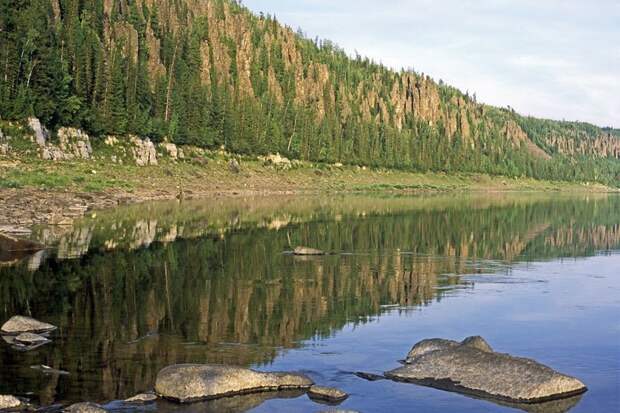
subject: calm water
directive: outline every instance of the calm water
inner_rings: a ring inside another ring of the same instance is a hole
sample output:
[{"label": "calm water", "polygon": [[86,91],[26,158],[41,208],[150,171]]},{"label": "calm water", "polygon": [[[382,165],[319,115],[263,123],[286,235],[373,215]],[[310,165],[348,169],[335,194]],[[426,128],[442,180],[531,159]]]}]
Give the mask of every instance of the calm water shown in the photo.
[{"label": "calm water", "polygon": [[[17,352],[0,342],[0,394],[24,395],[45,404],[90,400],[104,403],[113,411],[130,411],[116,401],[150,389],[159,369],[178,362],[209,362],[239,364],[265,370],[302,370],[320,384],[337,386],[351,395],[339,408],[370,412],[400,411],[485,412],[516,411],[509,407],[425,387],[388,381],[368,382],[351,374],[354,370],[379,373],[397,366],[413,344],[424,338],[441,337],[460,340],[469,335],[482,335],[498,351],[534,358],[585,382],[591,390],[580,398],[528,409],[533,412],[620,412],[620,196],[499,195],[452,196],[404,197],[261,198],[143,205],[97,214],[70,228],[37,228],[32,237],[55,246],[55,250],[14,266],[0,266],[0,322],[15,314],[28,314],[59,326],[52,343],[28,353]],[[295,393],[237,397],[180,408],[164,403],[143,410],[195,412],[316,412],[330,409]],[[306,245],[338,253],[327,257],[301,259],[282,253],[297,245]],[[71,373],[67,376],[45,375],[29,366],[45,364]]]}]

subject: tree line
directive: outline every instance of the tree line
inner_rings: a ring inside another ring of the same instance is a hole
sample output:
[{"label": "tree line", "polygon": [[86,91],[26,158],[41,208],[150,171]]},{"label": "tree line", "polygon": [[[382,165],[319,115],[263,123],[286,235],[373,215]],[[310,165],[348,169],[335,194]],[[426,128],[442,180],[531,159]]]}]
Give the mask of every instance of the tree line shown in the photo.
[{"label": "tree line", "polygon": [[[223,146],[234,152],[254,155],[279,152],[293,158],[324,162],[335,162],[421,171],[474,172],[553,179],[593,181],[617,184],[620,176],[620,162],[592,157],[569,157],[554,153],[536,133],[532,140],[554,157],[545,161],[505,138],[504,125],[509,119],[526,119],[503,109],[489,108],[481,119],[476,99],[440,82],[435,85],[443,114],[457,113],[459,122],[472,124],[471,139],[460,130],[449,132],[446,115],[433,123],[409,110],[398,125],[395,120],[400,109],[392,97],[392,89],[408,75],[421,80],[425,76],[409,72],[398,73],[361,56],[350,57],[331,41],[305,38],[302,33],[292,34],[272,16],[254,15],[238,3],[230,0],[208,0],[209,15],[194,11],[186,0],[119,0],[107,5],[103,0],[0,0],[0,117],[19,120],[34,115],[52,129],[61,126],[78,126],[96,137],[133,134],[160,141],[214,148]],[[300,102],[304,88],[313,89],[311,96]],[[593,126],[587,137],[602,131]],[[291,66],[291,53],[300,58]],[[465,102],[465,109],[455,106],[455,102]],[[324,79],[323,67],[329,75]]]}]

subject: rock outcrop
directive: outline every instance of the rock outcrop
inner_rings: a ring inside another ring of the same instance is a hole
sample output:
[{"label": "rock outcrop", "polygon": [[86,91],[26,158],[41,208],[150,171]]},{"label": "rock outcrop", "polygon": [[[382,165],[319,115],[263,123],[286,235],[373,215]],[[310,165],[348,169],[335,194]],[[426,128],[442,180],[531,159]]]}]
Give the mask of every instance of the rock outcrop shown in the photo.
[{"label": "rock outcrop", "polygon": [[282,156],[278,153],[274,154],[270,154],[266,156],[258,158],[265,164],[263,165],[272,166],[278,169],[286,170],[291,169],[292,165],[291,160],[287,158]]},{"label": "rock outcrop", "polygon": [[231,159],[228,164],[229,171],[236,174],[240,173],[241,169],[240,163],[235,159]]},{"label": "rock outcrop", "polygon": [[533,360],[495,352],[481,337],[471,337],[460,343],[441,339],[425,340],[415,345],[409,353],[404,366],[385,373],[387,378],[397,381],[409,382],[480,397],[516,403],[537,403],[570,397],[583,393],[587,390],[586,386],[575,378],[561,374]]},{"label": "rock outcrop", "polygon": [[157,165],[158,163],[156,150],[154,144],[148,139],[143,140],[133,135],[130,139],[132,146],[131,150],[134,160],[135,158],[136,165],[140,166]]},{"label": "rock outcrop", "polygon": [[36,144],[42,147],[46,145],[49,134],[48,130],[43,126],[38,118],[32,117],[27,119],[27,121],[30,128],[34,134],[34,140]]},{"label": "rock outcrop", "polygon": [[270,373],[260,372],[240,367],[215,365],[182,364],[167,367],[158,373],[155,386],[156,393],[164,398],[183,403],[194,402],[247,393],[296,389],[306,389],[313,385],[313,381],[304,375],[288,373]]},{"label": "rock outcrop", "polygon": [[79,129],[63,127],[58,130],[58,136],[60,149],[66,154],[67,159],[90,159],[92,156],[92,148],[89,135]]},{"label": "rock outcrop", "polygon": [[18,335],[22,333],[33,333],[37,334],[48,333],[55,330],[57,328],[52,325],[29,317],[21,316],[14,316],[1,326],[0,333],[8,335]]},{"label": "rock outcrop", "polygon": [[177,160],[179,157],[179,151],[178,147],[174,144],[165,142],[166,143],[160,143],[159,146],[162,151],[166,154],[173,160]]},{"label": "rock outcrop", "polygon": [[1,129],[0,132],[0,156],[5,156],[9,154],[11,148],[8,142],[9,141],[9,137],[4,135],[3,131]]}]

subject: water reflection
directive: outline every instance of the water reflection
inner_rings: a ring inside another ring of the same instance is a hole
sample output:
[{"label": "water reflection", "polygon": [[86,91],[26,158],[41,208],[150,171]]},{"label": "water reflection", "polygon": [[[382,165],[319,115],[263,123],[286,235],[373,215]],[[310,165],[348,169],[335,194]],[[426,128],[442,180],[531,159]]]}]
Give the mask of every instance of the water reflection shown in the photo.
[{"label": "water reflection", "polygon": [[[327,199],[303,198],[220,200],[207,203],[170,203],[143,205],[100,214],[71,228],[37,228],[34,237],[56,248],[47,259],[41,256],[21,266],[0,268],[0,320],[15,314],[30,314],[60,327],[51,344],[34,352],[18,353],[0,345],[0,393],[32,394],[44,404],[66,401],[122,399],[150,388],[158,371],[166,365],[181,362],[211,362],[246,365],[266,365],[284,350],[297,347],[305,340],[330,336],[348,323],[362,325],[396,304],[403,312],[421,308],[463,289],[473,289],[477,279],[463,275],[509,272],[511,262],[591,255],[620,247],[620,198],[602,195],[587,198],[532,196],[397,198],[348,197]],[[281,253],[294,245],[308,245],[339,253],[332,256],[304,260]],[[32,365],[46,365],[71,373],[67,376],[41,374]],[[261,395],[248,403],[262,403]]]}]

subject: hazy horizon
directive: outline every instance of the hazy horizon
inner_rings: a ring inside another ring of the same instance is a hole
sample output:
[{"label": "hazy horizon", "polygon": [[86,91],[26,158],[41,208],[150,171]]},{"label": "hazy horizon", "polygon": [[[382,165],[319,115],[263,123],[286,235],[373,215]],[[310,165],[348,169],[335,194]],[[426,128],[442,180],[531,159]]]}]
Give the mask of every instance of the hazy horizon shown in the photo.
[{"label": "hazy horizon", "polygon": [[396,70],[411,68],[477,96],[478,101],[502,107],[510,106],[524,115],[560,120],[588,122],[604,127],[620,128],[620,3],[612,0],[598,0],[595,6],[575,0],[539,2],[535,1],[487,0],[475,1],[445,0],[440,3],[429,0],[393,0],[389,7],[374,1],[366,0],[351,1],[303,0],[290,1],[260,0],[246,0],[242,3],[255,12],[275,15],[279,21],[295,29],[299,28],[311,38],[330,39],[350,54],[359,53]]}]

